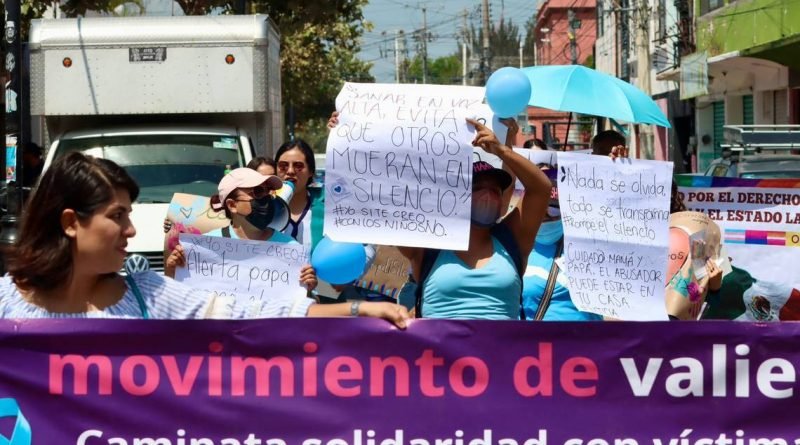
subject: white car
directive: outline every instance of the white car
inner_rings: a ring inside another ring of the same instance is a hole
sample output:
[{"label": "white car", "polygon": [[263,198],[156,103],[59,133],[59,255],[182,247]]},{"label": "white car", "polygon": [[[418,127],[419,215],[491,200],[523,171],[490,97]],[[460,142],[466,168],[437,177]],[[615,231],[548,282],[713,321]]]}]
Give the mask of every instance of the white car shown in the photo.
[{"label": "white car", "polygon": [[757,154],[755,155],[742,155],[738,157],[725,157],[714,160],[705,172],[705,176],[728,177],[751,179],[777,179],[800,178],[800,155],[787,155]]}]

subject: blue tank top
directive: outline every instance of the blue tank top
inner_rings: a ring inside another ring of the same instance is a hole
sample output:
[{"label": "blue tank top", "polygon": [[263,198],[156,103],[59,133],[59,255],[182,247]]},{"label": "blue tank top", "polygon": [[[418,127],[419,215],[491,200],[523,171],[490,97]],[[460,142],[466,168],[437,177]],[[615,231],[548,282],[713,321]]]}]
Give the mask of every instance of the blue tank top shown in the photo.
[{"label": "blue tank top", "polygon": [[488,262],[483,267],[475,269],[470,268],[452,251],[441,250],[423,286],[423,313],[426,318],[506,320],[520,318],[520,304],[521,282],[512,258],[498,240],[493,238],[494,253]]}]

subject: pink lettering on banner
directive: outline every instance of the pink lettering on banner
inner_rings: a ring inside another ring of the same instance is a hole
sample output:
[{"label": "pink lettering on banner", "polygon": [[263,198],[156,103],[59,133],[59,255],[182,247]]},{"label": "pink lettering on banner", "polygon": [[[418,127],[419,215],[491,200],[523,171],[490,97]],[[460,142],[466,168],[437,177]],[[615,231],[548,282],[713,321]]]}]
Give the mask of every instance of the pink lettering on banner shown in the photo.
[{"label": "pink lettering on banner", "polygon": [[[294,367],[291,361],[286,357],[275,357],[268,359],[260,357],[231,357],[231,396],[244,396],[247,388],[255,387],[255,394],[258,396],[270,396],[271,369],[278,369],[280,385],[280,395],[284,397],[290,397],[294,396]],[[246,382],[247,369],[253,369],[255,377],[255,385],[247,385]]]},{"label": "pink lettering on banner", "polygon": [[[119,374],[119,380],[122,387],[127,393],[137,396],[144,396],[152,394],[157,388],[160,382],[160,371],[158,366],[154,359],[148,356],[139,355],[135,355],[126,358],[122,363]],[[135,377],[137,367],[142,369],[144,377],[144,382],[140,384],[137,383]]]},{"label": "pink lettering on banner", "polygon": [[[547,396],[552,396],[552,343],[539,343],[539,350],[538,357],[525,356],[519,359],[514,369],[513,376],[514,386],[519,394],[526,397],[533,397],[538,395]],[[531,369],[535,369],[538,373],[538,384],[533,387],[530,383],[529,376]]]},{"label": "pink lettering on banner", "polygon": [[[484,393],[488,386],[489,382],[489,369],[485,362],[476,357],[464,357],[456,360],[450,368],[449,376],[450,384],[456,394],[465,397],[475,397]],[[474,376],[474,382],[472,386],[467,386],[464,381],[464,374],[467,369],[471,369]]]},{"label": "pink lettering on banner", "polygon": [[343,386],[342,382],[349,381],[359,381],[363,379],[363,369],[359,361],[353,357],[341,356],[332,359],[325,368],[325,384],[332,395],[340,397],[354,397],[360,395],[361,391],[360,384],[357,383],[350,386]]},{"label": "pink lettering on banner", "polygon": [[[318,360],[315,356],[303,357],[303,397],[312,397],[317,396],[317,374]],[[306,354],[315,354],[318,350],[318,345],[313,342],[308,342],[304,344],[303,349]]]},{"label": "pink lettering on banner", "polygon": [[560,381],[562,387],[566,393],[574,397],[591,397],[596,395],[596,385],[586,386],[578,386],[577,381],[596,382],[599,378],[597,366],[591,359],[584,357],[574,357],[567,360],[561,368]]},{"label": "pink lettering on banner", "polygon": [[414,363],[420,368],[420,388],[424,396],[431,397],[442,397],[444,394],[444,388],[440,386],[437,387],[434,380],[434,368],[437,366],[444,366],[444,359],[440,357],[435,357],[433,349],[426,349],[422,354]]},{"label": "pink lettering on banner", "polygon": [[387,369],[392,368],[395,374],[395,384],[394,395],[398,397],[408,397],[410,394],[410,372],[408,362],[401,357],[393,356],[382,359],[378,357],[370,357],[370,395],[381,397],[385,395],[385,383]]},{"label": "pink lettering on banner", "polygon": [[86,357],[78,355],[59,355],[51,354],[49,358],[49,390],[50,394],[65,394],[63,381],[65,372],[68,366],[72,369],[73,375],[73,394],[78,395],[88,395],[88,376],[90,367],[94,367],[98,375],[97,394],[102,395],[112,395],[113,368],[109,357],[102,355],[95,355]]},{"label": "pink lettering on banner", "polygon": [[[222,357],[208,357],[208,394],[211,396],[222,396]],[[209,351],[213,353],[218,353],[222,352],[223,348],[222,344],[218,342],[213,342],[209,344]]]},{"label": "pink lettering on banner", "polygon": [[[553,356],[553,344],[548,342],[541,342],[539,346],[538,357],[527,356],[519,359],[514,367],[513,378],[514,386],[518,393],[525,397],[533,397],[538,396],[553,397],[553,371],[554,367]],[[586,357],[570,357],[559,367],[559,381],[561,389],[567,394],[574,397],[590,397],[596,394],[596,385],[578,386],[576,381],[597,382],[599,378],[598,368],[594,361]],[[538,377],[535,383],[531,381],[533,370]]]},{"label": "pink lettering on banner", "polygon": [[[434,349],[424,349],[415,360],[399,356],[357,358],[350,356],[334,356],[321,366],[318,355],[319,345],[314,342],[303,342],[303,356],[222,356],[224,348],[221,342],[210,342],[208,356],[192,355],[182,359],[172,355],[132,355],[113,363],[109,356],[50,355],[49,382],[50,394],[111,395],[116,381],[118,391],[139,397],[152,395],[162,386],[167,386],[174,395],[184,397],[195,395],[245,397],[318,397],[321,388],[334,397],[349,398],[365,395],[372,397],[411,397],[412,389],[424,397],[439,398],[449,393],[458,397],[471,398],[485,394],[491,382],[491,369],[484,359],[474,356],[457,357],[450,361],[437,354]],[[517,361],[512,372],[514,388],[523,397],[552,396],[554,391],[553,343],[543,342],[538,345],[538,356],[524,356]],[[574,397],[589,397],[595,395],[598,370],[594,361],[584,357],[568,357],[560,368],[558,377],[563,392]],[[65,387],[64,381],[72,377],[72,387]],[[198,385],[198,379],[209,383]]]},{"label": "pink lettering on banner", "polygon": [[182,374],[179,368],[176,357],[172,356],[160,356],[171,385],[174,389],[177,396],[190,396],[201,367],[205,357],[199,356],[190,356],[186,369]]}]

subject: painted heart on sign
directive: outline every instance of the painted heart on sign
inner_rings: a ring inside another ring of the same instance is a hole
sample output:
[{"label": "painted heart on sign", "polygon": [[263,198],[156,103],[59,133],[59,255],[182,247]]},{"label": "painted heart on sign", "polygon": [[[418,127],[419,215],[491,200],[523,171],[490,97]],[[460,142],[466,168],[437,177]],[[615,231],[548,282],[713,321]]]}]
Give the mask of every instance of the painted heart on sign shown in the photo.
[{"label": "painted heart on sign", "polygon": [[193,211],[193,208],[188,208],[180,207],[180,209],[179,209],[184,218],[189,219]]}]

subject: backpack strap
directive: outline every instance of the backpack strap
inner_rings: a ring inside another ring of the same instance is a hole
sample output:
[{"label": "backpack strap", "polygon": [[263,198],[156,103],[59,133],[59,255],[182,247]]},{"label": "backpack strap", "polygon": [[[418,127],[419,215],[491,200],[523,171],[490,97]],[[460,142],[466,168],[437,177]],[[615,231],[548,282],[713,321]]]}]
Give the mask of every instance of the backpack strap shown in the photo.
[{"label": "backpack strap", "polygon": [[[492,233],[506,250],[513,261],[516,268],[520,283],[522,283],[524,273],[522,255],[515,237],[506,223],[502,222],[492,227]],[[526,318],[523,307],[523,300],[522,293],[521,291],[519,296],[520,304],[520,319],[525,320]]]},{"label": "backpack strap", "polygon": [[563,236],[557,244],[550,270],[543,294],[534,316],[534,320],[539,321],[543,319],[546,313],[549,308],[554,290],[556,284],[559,266],[556,262],[556,259],[561,256],[563,249]]},{"label": "backpack strap", "polygon": [[310,223],[311,243],[311,252],[323,237],[325,207],[325,195],[322,187],[308,187],[311,201],[311,219]]},{"label": "backpack strap", "polygon": [[126,275],[125,280],[135,297],[139,306],[143,319],[149,319],[149,313],[147,308],[143,297],[139,288],[137,284],[131,275]]},{"label": "backpack strap", "polygon": [[423,318],[423,286],[433,267],[439,254],[440,250],[434,249],[424,249],[422,262],[420,268],[420,272],[418,282],[416,283],[415,296],[415,318]]},{"label": "backpack strap", "polygon": [[231,234],[230,227],[229,225],[224,227],[221,230],[221,235],[226,238],[231,238]]}]

